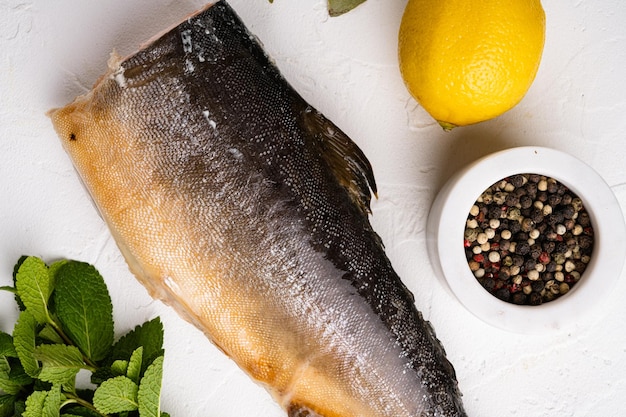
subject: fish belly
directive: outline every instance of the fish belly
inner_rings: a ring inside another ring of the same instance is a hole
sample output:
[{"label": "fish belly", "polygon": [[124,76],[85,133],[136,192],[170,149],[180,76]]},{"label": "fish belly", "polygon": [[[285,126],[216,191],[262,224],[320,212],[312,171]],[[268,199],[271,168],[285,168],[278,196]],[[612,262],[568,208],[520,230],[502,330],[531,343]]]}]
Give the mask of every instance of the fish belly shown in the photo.
[{"label": "fish belly", "polygon": [[154,297],[162,300],[195,325],[255,380],[265,386],[290,416],[352,417],[387,416],[464,416],[454,372],[439,341],[413,304],[413,299],[392,268],[368,219],[370,195],[375,186],[369,163],[357,146],[339,129],[308,104],[287,83],[228,4],[222,1],[205,8],[128,58],[111,57],[108,71],[91,91],[65,107],[49,112],[59,137],[134,274]]}]

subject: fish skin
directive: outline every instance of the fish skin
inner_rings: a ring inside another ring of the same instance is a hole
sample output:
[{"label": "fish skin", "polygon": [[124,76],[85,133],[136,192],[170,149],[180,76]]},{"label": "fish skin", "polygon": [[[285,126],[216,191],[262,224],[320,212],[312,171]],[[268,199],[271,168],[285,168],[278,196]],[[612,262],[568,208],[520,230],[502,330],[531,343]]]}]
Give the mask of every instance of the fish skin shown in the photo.
[{"label": "fish skin", "polygon": [[285,80],[229,5],[221,0],[194,15],[125,60],[112,55],[108,71],[89,93],[62,108],[48,112],[58,135],[135,276],[154,297],[162,300],[201,330],[256,381],[265,386],[289,416],[350,417],[388,416],[453,417],[465,416],[453,368],[429,323],[417,312],[412,295],[394,271],[368,218],[371,193],[377,191],[371,167],[365,155],[341,130],[308,104]]}]

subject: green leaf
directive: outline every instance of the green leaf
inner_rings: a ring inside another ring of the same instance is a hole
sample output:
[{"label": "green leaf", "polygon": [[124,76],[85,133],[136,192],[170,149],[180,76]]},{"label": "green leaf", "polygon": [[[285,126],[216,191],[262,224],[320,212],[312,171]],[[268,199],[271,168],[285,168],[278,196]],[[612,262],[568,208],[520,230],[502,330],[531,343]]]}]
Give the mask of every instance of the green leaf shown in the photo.
[{"label": "green leaf", "polygon": [[0,356],[4,356],[17,358],[17,353],[13,344],[13,337],[9,334],[4,332],[0,332]]},{"label": "green leaf", "polygon": [[52,343],[64,344],[65,342],[54,329],[50,324],[46,324],[40,332],[39,331],[38,337]]},{"label": "green leaf", "polygon": [[143,351],[143,347],[138,347],[133,353],[128,364],[126,376],[136,383],[138,383],[141,375],[142,365]]},{"label": "green leaf", "polygon": [[125,371],[120,374],[113,371],[110,367],[106,366],[102,366],[92,373],[90,380],[92,384],[96,385],[100,385],[108,379],[121,375],[125,375]]},{"label": "green leaf", "polygon": [[61,390],[60,385],[53,385],[52,389],[48,393],[45,399],[43,406],[42,413],[42,417],[60,417],[61,395]]},{"label": "green leaf", "polygon": [[18,417],[21,416],[23,417],[24,414],[26,409],[26,405],[25,400],[21,399],[17,399],[15,402],[14,407],[14,417]]},{"label": "green leaf", "polygon": [[328,8],[330,16],[338,16],[347,12],[353,9],[359,5],[365,2],[365,0],[328,0]]},{"label": "green leaf", "polygon": [[27,375],[19,359],[13,358],[6,358],[10,368],[9,374],[8,375],[11,381],[22,386],[30,385],[34,382],[32,377]]},{"label": "green leaf", "polygon": [[120,376],[104,381],[101,386],[96,389],[93,400],[94,405],[98,411],[105,414],[118,413],[126,411],[132,411],[138,408],[137,400],[138,390],[137,384],[125,376]]},{"label": "green leaf", "polygon": [[140,417],[160,417],[160,401],[163,366],[163,355],[154,360],[152,364],[146,369],[144,376],[141,380],[138,393],[139,411]]},{"label": "green leaf", "polygon": [[78,405],[69,404],[63,407],[61,417],[67,416],[68,417],[102,417],[102,415],[93,409]]},{"label": "green leaf", "polygon": [[55,344],[51,345],[41,345],[36,348],[34,352],[34,357],[38,360],[42,362],[42,367],[38,377],[39,379],[56,384],[65,384],[73,381],[78,372],[85,367],[80,350],[74,346]]},{"label": "green leaf", "polygon": [[127,360],[138,347],[143,347],[142,362],[142,373],[146,369],[149,364],[156,358],[163,355],[163,325],[158,317],[136,327],[121,338],[113,347],[112,360],[118,359]]},{"label": "green leaf", "polygon": [[26,400],[26,409],[22,416],[23,417],[43,417],[43,410],[45,401],[48,394],[46,391],[34,391]]},{"label": "green leaf", "polygon": [[40,259],[32,256],[25,259],[19,268],[16,277],[16,287],[20,298],[25,306],[37,321],[41,324],[48,322],[48,302],[51,291],[49,272],[47,265]]},{"label": "green leaf", "polygon": [[0,395],[0,417],[12,417],[14,414],[14,409],[15,397],[12,395]]},{"label": "green leaf", "polygon": [[69,261],[59,267],[55,274],[56,286],[54,299],[56,307],[56,313],[66,333],[88,358],[96,362],[106,357],[110,350],[114,335],[111,300],[105,283],[102,277],[94,267],[86,263],[75,261]]},{"label": "green leaf", "polygon": [[79,414],[75,414],[67,413],[61,414],[61,417],[93,417],[101,417],[101,415],[95,412],[94,412],[90,414],[86,414],[86,413],[81,415]]},{"label": "green leaf", "polygon": [[21,312],[13,330],[13,339],[16,352],[26,373],[33,378],[37,377],[39,370],[39,364],[33,355],[35,348],[35,343],[37,322],[29,310],[26,310]]},{"label": "green leaf", "polygon": [[13,286],[12,291],[13,291],[15,295],[14,296],[15,300],[18,305],[20,311],[24,311],[26,308],[21,300],[16,288],[17,274],[18,271],[22,264],[28,257],[29,256],[21,256],[18,260],[14,266],[13,271],[12,277],[13,279]]},{"label": "green leaf", "polygon": [[56,285],[56,277],[58,272],[61,267],[72,261],[66,260],[60,260],[54,262],[49,266],[50,284],[51,288],[54,289]]},{"label": "green leaf", "polygon": [[14,395],[18,393],[21,389],[21,384],[11,378],[11,367],[7,358],[3,356],[0,360],[0,388],[4,393]]},{"label": "green leaf", "polygon": [[[129,362],[124,360],[117,360],[112,363],[110,368],[113,373],[116,376],[122,376],[127,375],[128,366]],[[138,381],[133,381],[136,382]]]}]

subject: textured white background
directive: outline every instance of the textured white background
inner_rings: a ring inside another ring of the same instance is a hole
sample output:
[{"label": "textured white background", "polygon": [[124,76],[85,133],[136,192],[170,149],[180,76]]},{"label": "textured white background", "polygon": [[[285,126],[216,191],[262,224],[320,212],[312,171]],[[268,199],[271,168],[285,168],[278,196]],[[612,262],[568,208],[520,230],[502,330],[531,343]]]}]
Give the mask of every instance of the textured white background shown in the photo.
[{"label": "textured white background", "polygon": [[[254,33],[258,35],[284,75],[307,100],[333,120],[357,142],[372,161],[379,186],[379,200],[373,203],[373,224],[382,237],[394,266],[415,294],[418,307],[432,321],[455,366],[469,416],[493,417],[508,416],[623,416],[626,387],[626,277],[624,272],[614,294],[601,305],[602,319],[581,323],[570,329],[543,336],[519,336],[487,326],[466,312],[436,279],[426,254],[424,230],[428,209],[438,189],[455,170],[488,153],[518,145],[542,145],[569,152],[594,167],[615,192],[623,211],[626,207],[626,72],[626,2],[615,0],[578,0],[546,1],[547,37],[543,59],[536,81],[520,105],[498,119],[445,134],[407,94],[397,69],[397,32],[405,1],[370,0],[349,14],[334,19],[327,17],[324,0],[231,0],[231,4]],[[112,0],[96,2],[74,0],[0,1],[0,285],[10,284],[13,265],[21,254],[35,254],[51,261],[63,256],[94,263],[107,280],[113,299],[118,334],[158,314],[165,323],[167,349],[162,406],[175,417],[218,416],[283,416],[277,405],[200,334],[159,302],[152,301],[128,271],[104,224],[95,212],[44,114],[50,107],[61,106],[88,89],[105,69],[108,55],[114,47],[122,54],[131,53],[144,41],[203,5],[200,0]],[[11,297],[0,292],[0,329],[10,332],[17,314]]]}]

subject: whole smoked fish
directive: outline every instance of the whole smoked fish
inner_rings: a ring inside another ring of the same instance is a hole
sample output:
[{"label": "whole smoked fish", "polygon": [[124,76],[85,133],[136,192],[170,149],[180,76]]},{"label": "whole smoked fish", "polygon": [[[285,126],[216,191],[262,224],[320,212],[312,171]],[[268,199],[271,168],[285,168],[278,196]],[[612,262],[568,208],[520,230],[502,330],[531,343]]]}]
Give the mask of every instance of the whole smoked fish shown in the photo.
[{"label": "whole smoked fish", "polygon": [[350,139],[292,89],[227,3],[221,0],[194,15],[126,59],[112,58],[108,70],[91,91],[67,106],[49,113],[57,132],[130,267],[151,295],[174,307],[254,379],[266,387],[290,416],[350,417],[465,416],[455,374],[430,325],[415,308],[413,297],[394,271],[368,219],[371,191],[377,191],[370,164],[362,152]]}]

